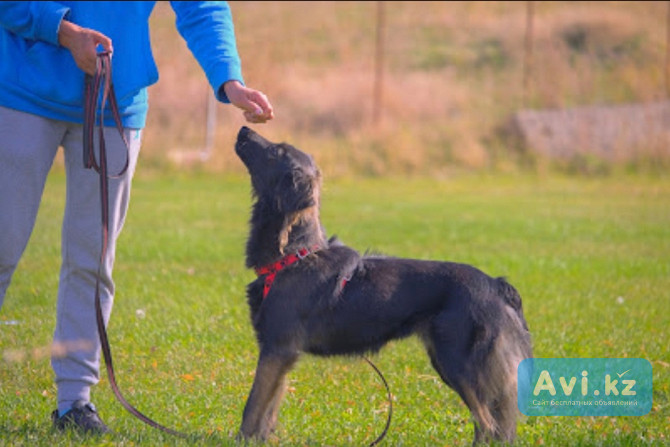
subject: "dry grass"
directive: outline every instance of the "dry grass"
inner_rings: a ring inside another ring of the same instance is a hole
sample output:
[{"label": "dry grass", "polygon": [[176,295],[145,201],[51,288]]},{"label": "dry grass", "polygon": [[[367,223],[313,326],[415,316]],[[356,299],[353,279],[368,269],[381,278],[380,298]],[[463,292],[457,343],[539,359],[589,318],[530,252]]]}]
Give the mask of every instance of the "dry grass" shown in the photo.
[{"label": "dry grass", "polygon": [[[402,173],[445,176],[453,167],[482,168],[509,167],[511,158],[490,142],[495,130],[507,117],[522,106],[522,88],[526,2],[389,2],[385,4],[385,65],[381,123],[372,124],[375,42],[376,2],[232,2],[233,12],[246,83],[267,93],[276,108],[276,119],[261,129],[270,138],[290,141],[314,154],[329,175]],[[536,108],[561,107],[590,104],[616,104],[657,100],[666,97],[664,75],[667,2],[535,2],[532,78],[528,90],[529,105]],[[159,2],[152,17],[152,38],[161,80],[150,89],[151,107],[143,155],[148,162],[162,164],[171,150],[188,155],[204,146],[207,95],[211,93],[198,66],[174,28],[174,15],[169,6]],[[229,106],[218,105],[215,153],[204,166],[210,170],[240,171],[242,167],[231,150],[238,127],[245,123],[238,111]]]}]

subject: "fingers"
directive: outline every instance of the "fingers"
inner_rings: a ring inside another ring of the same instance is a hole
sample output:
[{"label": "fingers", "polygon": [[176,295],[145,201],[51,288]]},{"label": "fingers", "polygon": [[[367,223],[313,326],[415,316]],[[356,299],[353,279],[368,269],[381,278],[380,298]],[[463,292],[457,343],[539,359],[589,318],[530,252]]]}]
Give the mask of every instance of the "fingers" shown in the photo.
[{"label": "fingers", "polygon": [[255,123],[263,123],[272,119],[274,115],[272,107],[264,94],[263,98],[257,97],[247,97],[237,103],[233,103],[234,105],[243,110],[243,115],[248,122]]},{"label": "fingers", "polygon": [[246,109],[244,115],[247,121],[254,123],[264,123],[274,118],[273,107],[265,94],[259,91],[250,89],[248,95],[249,100],[251,107]]},{"label": "fingers", "polygon": [[102,47],[103,51],[111,53],[113,52],[112,40],[103,34],[93,30],[88,29],[84,29],[81,43],[80,54],[81,60],[75,59],[80,68],[88,74],[94,75],[97,67],[97,62],[98,48]]},{"label": "fingers", "polygon": [[254,113],[247,111],[246,110],[243,114],[247,122],[257,124],[264,123],[270,120],[275,117],[272,115],[268,116],[264,114],[258,114],[254,112]]},{"label": "fingers", "polygon": [[226,94],[231,103],[235,106],[241,109],[246,120],[251,123],[264,123],[274,118],[274,114],[272,106],[266,95],[259,91],[245,87],[238,81],[233,80],[225,83],[224,88]]},{"label": "fingers", "polygon": [[[94,75],[97,67],[97,54],[94,49],[93,51],[87,51],[81,52],[75,57],[75,61],[77,65],[81,70],[90,75]],[[74,57],[74,51],[73,54]]]},{"label": "fingers", "polygon": [[92,31],[93,35],[92,37],[95,43],[97,48],[98,45],[102,46],[104,50],[111,53],[113,52],[112,40],[105,35],[96,31]]},{"label": "fingers", "polygon": [[251,110],[244,110],[243,114],[246,120],[251,123],[264,123],[274,118],[274,114],[272,108],[266,108],[265,110],[256,103]]},{"label": "fingers", "polygon": [[86,73],[92,75],[95,73],[97,61],[97,49],[99,45],[106,51],[113,52],[112,40],[105,35],[92,29],[84,28],[66,20],[63,20],[59,29],[59,43],[70,51],[78,67]]}]

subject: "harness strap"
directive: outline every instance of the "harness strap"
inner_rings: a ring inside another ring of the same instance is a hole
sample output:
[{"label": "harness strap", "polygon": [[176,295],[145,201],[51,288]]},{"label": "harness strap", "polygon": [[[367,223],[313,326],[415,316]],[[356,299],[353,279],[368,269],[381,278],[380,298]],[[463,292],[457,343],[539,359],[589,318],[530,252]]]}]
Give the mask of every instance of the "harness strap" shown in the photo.
[{"label": "harness strap", "polygon": [[265,299],[269,292],[278,272],[290,265],[302,259],[311,253],[318,250],[318,246],[314,246],[311,250],[307,248],[302,248],[295,253],[290,254],[271,264],[258,268],[255,270],[258,276],[265,275],[265,279],[263,291],[263,299]]},{"label": "harness strap", "polygon": [[[102,313],[100,293],[102,270],[108,247],[109,225],[109,194],[108,179],[122,176],[127,170],[129,161],[127,156],[125,165],[115,177],[109,177],[107,170],[107,161],[103,130],[104,124],[104,107],[108,101],[117,127],[128,151],[128,143],[125,138],[111,79],[111,52],[103,52],[98,54],[95,76],[85,75],[84,125],[83,133],[84,159],[84,166],[88,169],[92,168],[99,173],[102,222],[102,244],[100,260],[96,279],[95,296],[96,323],[110,385],[114,394],[122,405],[132,414],[143,422],[153,427],[175,436],[186,438],[187,435],[161,425],[143,414],[129,403],[122,394],[117,384],[113,364],[111,350]],[[96,108],[102,86],[102,100],[100,105],[99,136],[99,163],[95,159],[93,139],[96,116]]]}]

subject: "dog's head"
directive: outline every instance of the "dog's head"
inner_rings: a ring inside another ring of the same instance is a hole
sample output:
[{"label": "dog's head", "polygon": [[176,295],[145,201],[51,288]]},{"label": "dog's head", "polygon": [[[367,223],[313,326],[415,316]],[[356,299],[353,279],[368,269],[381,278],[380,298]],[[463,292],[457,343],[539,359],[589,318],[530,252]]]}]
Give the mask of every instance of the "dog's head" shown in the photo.
[{"label": "dog's head", "polygon": [[[290,243],[313,243],[315,238],[321,240],[323,236],[318,219],[318,211],[320,199],[321,173],[311,156],[286,143],[273,143],[247,127],[242,127],[238,134],[235,151],[250,173],[253,192],[256,200],[252,217],[252,233],[248,246],[249,255],[248,263],[253,265],[256,258],[272,257],[271,252],[283,254],[285,250],[293,249]],[[295,227],[305,226],[301,231],[294,231]],[[288,240],[291,233],[296,241]],[[315,233],[313,228],[320,228]]]},{"label": "dog's head", "polygon": [[235,147],[236,153],[248,169],[251,179],[254,195],[260,200],[268,200],[274,204],[281,213],[288,214],[318,205],[318,189],[321,176],[318,168],[311,156],[286,143],[273,143],[247,127],[242,127],[238,134],[237,141]]}]

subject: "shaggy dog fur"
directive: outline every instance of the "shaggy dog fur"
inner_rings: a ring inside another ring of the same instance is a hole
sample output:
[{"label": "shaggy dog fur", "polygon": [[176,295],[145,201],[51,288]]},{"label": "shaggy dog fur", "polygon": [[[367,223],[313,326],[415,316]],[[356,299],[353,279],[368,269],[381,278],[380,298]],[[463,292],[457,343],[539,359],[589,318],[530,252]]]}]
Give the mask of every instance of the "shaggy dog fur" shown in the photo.
[{"label": "shaggy dog fur", "polygon": [[312,157],[286,143],[274,144],[248,128],[242,127],[234,149],[250,173],[254,199],[246,256],[246,266],[256,269],[259,277],[248,286],[247,295],[260,352],[254,382],[244,410],[240,433],[243,438],[266,439],[275,426],[287,374],[303,352],[323,356],[374,353],[389,341],[415,334],[422,340],[433,366],[444,382],[458,393],[473,415],[475,430],[474,442],[497,440],[511,442],[516,435],[517,402],[517,365],[531,354],[531,341],[518,292],[504,278],[493,278],[472,266],[456,263],[362,255],[333,238],[328,240],[319,218],[321,175]]}]

